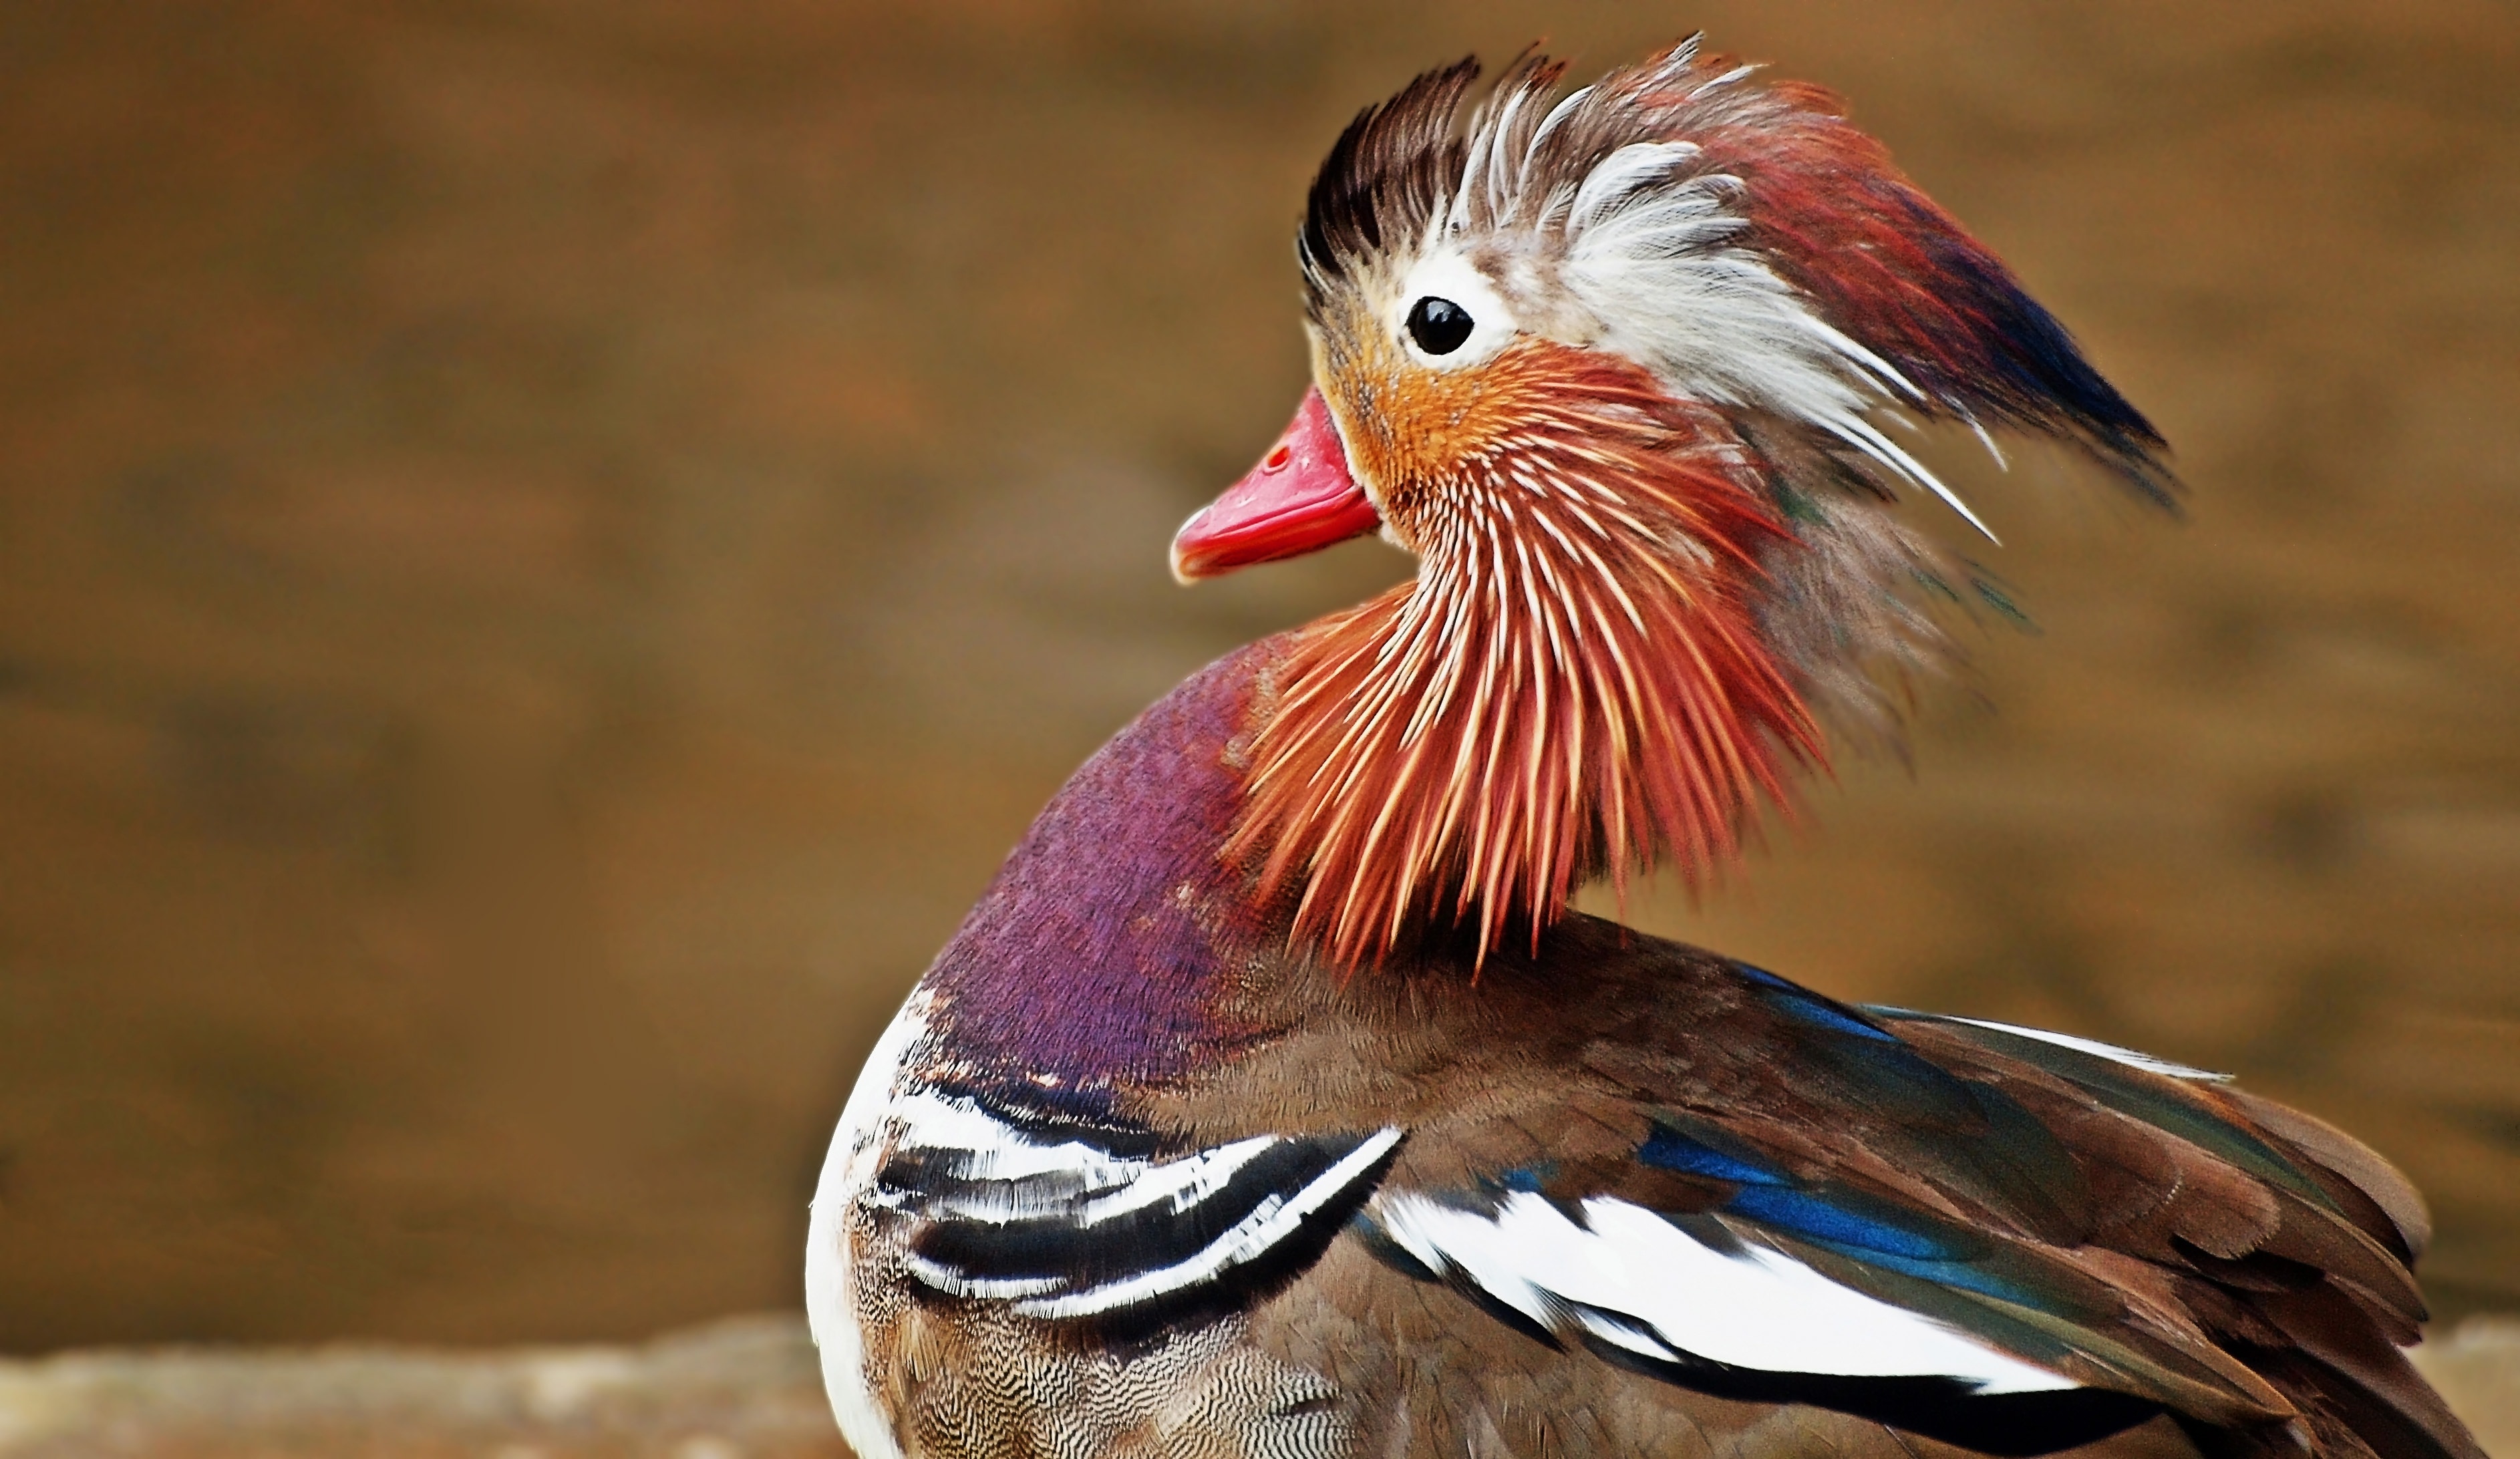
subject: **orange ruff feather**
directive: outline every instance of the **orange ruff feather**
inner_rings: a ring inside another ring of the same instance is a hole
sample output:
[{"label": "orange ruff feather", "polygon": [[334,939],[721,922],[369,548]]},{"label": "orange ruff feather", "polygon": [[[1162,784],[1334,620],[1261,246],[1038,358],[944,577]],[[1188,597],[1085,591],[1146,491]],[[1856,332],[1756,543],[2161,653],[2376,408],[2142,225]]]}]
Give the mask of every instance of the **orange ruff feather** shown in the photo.
[{"label": "orange ruff feather", "polygon": [[[1300,631],[1277,671],[1278,702],[1253,738],[1246,806],[1227,855],[1257,867],[1265,893],[1303,882],[1292,932],[1349,968],[1379,958],[1426,916],[1477,922],[1481,958],[1515,920],[1539,933],[1586,880],[1674,859],[1693,875],[1732,854],[1759,797],[1781,802],[1786,772],[1822,759],[1822,736],[1756,627],[1752,607],[1764,549],[1790,546],[1785,528],[1754,491],[1743,448],[1712,413],[1667,398],[1646,374],[1609,355],[1527,340],[1493,361],[1474,401],[1449,413],[1449,469],[1437,476],[1376,474],[1385,516],[1421,555],[1417,580]],[[1371,420],[1346,431],[1365,464],[1388,462]]]}]

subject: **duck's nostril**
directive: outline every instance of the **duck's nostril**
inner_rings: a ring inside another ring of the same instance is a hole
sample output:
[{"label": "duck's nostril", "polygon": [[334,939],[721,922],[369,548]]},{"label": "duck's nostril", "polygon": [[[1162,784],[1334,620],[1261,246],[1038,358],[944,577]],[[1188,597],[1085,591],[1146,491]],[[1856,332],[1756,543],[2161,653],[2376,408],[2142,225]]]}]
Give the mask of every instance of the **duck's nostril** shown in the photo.
[{"label": "duck's nostril", "polygon": [[1275,472],[1283,468],[1291,459],[1291,448],[1282,443],[1274,449],[1264,460],[1261,464],[1263,470]]}]

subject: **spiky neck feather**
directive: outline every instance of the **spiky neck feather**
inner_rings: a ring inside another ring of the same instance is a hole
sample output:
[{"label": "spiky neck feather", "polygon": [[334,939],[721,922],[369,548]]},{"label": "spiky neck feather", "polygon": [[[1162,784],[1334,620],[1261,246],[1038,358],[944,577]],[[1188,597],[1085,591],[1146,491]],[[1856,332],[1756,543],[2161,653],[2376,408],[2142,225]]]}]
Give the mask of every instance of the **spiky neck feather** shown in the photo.
[{"label": "spiky neck feather", "polygon": [[1430,458],[1386,416],[1343,422],[1360,468],[1381,482],[1384,512],[1421,557],[1416,581],[1299,632],[1276,671],[1276,692],[1252,740],[1245,810],[1227,854],[1256,865],[1265,891],[1300,884],[1293,932],[1346,967],[1376,960],[1430,919],[1475,924],[1481,955],[1517,923],[1535,937],[1585,881],[1672,859],[1692,874],[1729,857],[1762,797],[1780,800],[1790,771],[1822,755],[1822,735],[1755,623],[1764,555],[1785,533],[1749,477],[1746,454],[1718,417],[1668,397],[1645,373],[1612,356],[1527,339],[1482,374],[1476,390],[1442,407],[1451,438]]}]

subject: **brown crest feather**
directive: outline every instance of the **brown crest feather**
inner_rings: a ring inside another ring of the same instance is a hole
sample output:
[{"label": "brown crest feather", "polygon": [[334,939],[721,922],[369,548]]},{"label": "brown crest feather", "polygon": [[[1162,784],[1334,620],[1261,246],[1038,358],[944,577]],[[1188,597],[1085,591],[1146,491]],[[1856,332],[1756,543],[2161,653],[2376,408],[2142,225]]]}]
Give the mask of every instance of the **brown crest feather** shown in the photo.
[{"label": "brown crest feather", "polygon": [[1460,177],[1465,154],[1456,121],[1463,99],[1481,69],[1473,57],[1422,74],[1392,97],[1360,112],[1332,145],[1310,189],[1306,217],[1298,235],[1298,255],[1314,305],[1357,263],[1380,253],[1388,243],[1420,236]]}]

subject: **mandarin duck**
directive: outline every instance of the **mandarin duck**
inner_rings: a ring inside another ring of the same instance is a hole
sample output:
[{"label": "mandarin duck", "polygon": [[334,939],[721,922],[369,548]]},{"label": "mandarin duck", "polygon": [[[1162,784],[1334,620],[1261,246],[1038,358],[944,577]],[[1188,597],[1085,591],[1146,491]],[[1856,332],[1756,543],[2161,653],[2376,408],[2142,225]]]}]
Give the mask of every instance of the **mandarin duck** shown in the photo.
[{"label": "mandarin duck", "polygon": [[830,1397],[860,1459],[1085,1459],[1089,1456],[1692,1456],[2127,1453],[2481,1459],[2481,1450],[2403,1356],[2425,1315],[2411,1270],[2428,1219],[2403,1176],[2338,1130],[2200,1071],[2074,1036],[1832,999],[1755,967],[1572,910],[1576,890],[1660,866],[1706,874],[1824,753],[1823,728],[1887,733],[1905,676],[1950,653],[1930,599],[1967,596],[1971,570],[1890,512],[1904,491],[1968,509],[1894,434],[1930,420],[2056,440],[2144,499],[2173,500],[2162,439],[1998,259],[1908,180],[1828,94],[1700,54],[1693,41],[1561,95],[1562,66],[1528,54],[1482,93],[1473,61],[1427,73],[1349,125],[1314,180],[1297,243],[1314,380],[1283,438],[1174,542],[1185,582],[1376,532],[1417,558],[1415,578],[1370,602],[1231,653],[1142,713],[1052,799],[879,1040],[847,1103],[811,1209],[806,1295]]}]

